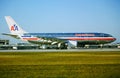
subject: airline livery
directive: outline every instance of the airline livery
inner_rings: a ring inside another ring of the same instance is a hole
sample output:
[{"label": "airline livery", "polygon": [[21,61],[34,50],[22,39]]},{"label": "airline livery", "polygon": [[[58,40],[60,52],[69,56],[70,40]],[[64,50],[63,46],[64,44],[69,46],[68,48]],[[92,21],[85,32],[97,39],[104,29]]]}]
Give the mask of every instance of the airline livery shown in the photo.
[{"label": "airline livery", "polygon": [[103,33],[29,33],[23,30],[10,16],[5,16],[6,21],[9,27],[9,29],[11,33],[9,34],[4,33],[4,35],[12,36],[12,37],[26,41],[27,41],[31,43],[38,44],[45,47],[42,48],[46,48],[45,45],[57,45],[57,49],[58,48],[62,49],[60,48],[74,47],[72,46],[77,47],[84,47],[86,45],[99,44],[103,44],[110,43],[116,40],[116,38],[115,38],[109,34]]}]

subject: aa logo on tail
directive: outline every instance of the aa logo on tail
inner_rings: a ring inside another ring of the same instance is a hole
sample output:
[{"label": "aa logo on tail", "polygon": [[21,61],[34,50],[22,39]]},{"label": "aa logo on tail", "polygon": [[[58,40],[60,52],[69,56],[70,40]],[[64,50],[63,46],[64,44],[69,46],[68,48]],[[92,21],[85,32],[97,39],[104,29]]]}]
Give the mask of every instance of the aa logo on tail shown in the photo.
[{"label": "aa logo on tail", "polygon": [[17,27],[14,23],[13,27],[12,25],[10,30],[13,31],[18,31],[18,25]]}]

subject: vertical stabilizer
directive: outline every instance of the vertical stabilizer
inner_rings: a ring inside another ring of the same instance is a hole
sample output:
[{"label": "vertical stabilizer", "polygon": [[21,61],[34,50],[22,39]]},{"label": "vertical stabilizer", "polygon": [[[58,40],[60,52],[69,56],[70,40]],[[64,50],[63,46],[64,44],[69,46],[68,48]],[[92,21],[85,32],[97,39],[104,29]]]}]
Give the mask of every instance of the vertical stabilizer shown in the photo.
[{"label": "vertical stabilizer", "polygon": [[23,35],[21,34],[25,33],[27,32],[23,30],[12,18],[13,17],[7,16],[5,16],[6,21],[8,25],[9,29],[11,33],[11,34],[16,35]]}]

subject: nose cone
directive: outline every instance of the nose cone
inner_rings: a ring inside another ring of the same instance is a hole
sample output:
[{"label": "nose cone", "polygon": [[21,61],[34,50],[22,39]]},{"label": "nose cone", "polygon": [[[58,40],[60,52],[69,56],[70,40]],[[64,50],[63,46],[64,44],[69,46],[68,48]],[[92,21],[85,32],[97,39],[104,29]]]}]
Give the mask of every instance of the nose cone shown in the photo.
[{"label": "nose cone", "polygon": [[115,41],[117,39],[113,37],[113,41]]},{"label": "nose cone", "polygon": [[114,36],[112,39],[112,41],[113,43],[116,39]]}]

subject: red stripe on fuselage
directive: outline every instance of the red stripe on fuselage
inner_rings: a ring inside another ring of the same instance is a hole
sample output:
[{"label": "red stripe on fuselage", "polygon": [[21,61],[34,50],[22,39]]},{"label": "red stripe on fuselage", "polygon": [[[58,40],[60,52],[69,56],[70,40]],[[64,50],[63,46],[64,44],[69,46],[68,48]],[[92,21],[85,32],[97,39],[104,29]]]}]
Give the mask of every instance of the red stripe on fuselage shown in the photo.
[{"label": "red stripe on fuselage", "polygon": [[41,40],[38,38],[23,38],[23,40]]}]

